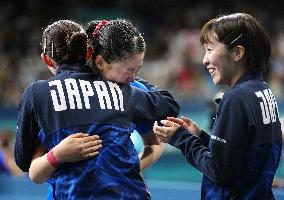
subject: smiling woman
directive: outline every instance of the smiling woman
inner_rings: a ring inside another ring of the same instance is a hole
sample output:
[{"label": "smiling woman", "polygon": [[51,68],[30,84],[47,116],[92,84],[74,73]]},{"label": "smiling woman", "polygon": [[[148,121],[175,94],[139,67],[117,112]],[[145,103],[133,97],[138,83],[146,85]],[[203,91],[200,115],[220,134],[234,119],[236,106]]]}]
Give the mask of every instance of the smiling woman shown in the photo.
[{"label": "smiling woman", "polygon": [[223,84],[229,86],[229,90],[225,92],[218,106],[211,136],[202,131],[194,122],[187,118],[169,118],[162,120],[163,126],[154,125],[154,131],[162,142],[167,142],[180,149],[189,162],[203,173],[203,179],[201,193],[201,199],[274,199],[272,191],[272,182],[279,163],[282,145],[280,124],[277,103],[273,94],[267,83],[264,82],[263,73],[267,66],[271,53],[269,39],[263,26],[249,14],[241,13],[236,13],[212,19],[202,27],[200,40],[206,50],[203,61],[210,73],[215,84]]}]

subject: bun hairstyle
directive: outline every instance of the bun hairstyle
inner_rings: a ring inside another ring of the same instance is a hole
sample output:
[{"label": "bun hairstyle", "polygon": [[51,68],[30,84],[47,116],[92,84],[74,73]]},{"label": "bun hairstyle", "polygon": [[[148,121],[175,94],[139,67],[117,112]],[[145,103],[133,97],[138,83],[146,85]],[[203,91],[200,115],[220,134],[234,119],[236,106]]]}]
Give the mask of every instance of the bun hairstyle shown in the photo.
[{"label": "bun hairstyle", "polygon": [[81,25],[73,21],[69,20],[59,20],[46,27],[43,32],[42,39],[42,49],[44,53],[51,57],[60,65],[64,64],[79,63],[86,64],[87,39],[87,35]]}]

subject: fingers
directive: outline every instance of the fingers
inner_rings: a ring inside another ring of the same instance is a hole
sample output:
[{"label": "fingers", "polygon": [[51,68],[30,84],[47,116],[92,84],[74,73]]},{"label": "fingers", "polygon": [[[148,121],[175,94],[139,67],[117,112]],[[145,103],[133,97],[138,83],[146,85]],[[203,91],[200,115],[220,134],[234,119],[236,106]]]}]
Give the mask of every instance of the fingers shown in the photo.
[{"label": "fingers", "polygon": [[190,120],[190,119],[183,116],[181,116],[181,119],[189,125],[191,123],[193,122]]},{"label": "fingers", "polygon": [[100,137],[97,135],[91,135],[91,136],[87,134],[83,134],[83,137],[78,139],[80,143],[80,150],[81,158],[83,159],[93,157],[99,154],[99,151],[102,147],[102,140],[98,138]]},{"label": "fingers", "polygon": [[82,137],[82,142],[86,143],[90,141],[94,141],[99,140],[99,136],[97,135],[93,135],[89,136],[90,135],[86,136],[83,138]]},{"label": "fingers", "polygon": [[169,120],[161,120],[161,123],[166,127],[176,127],[176,128],[180,126],[179,124]]},{"label": "fingers", "polygon": [[161,126],[160,127],[156,121],[154,124],[153,130],[156,135],[161,134],[165,136],[167,135],[165,134],[167,131],[167,127]]},{"label": "fingers", "polygon": [[83,144],[83,148],[90,148],[96,146],[101,146],[102,144],[102,140],[90,140],[92,141],[88,141]]},{"label": "fingers", "polygon": [[99,151],[95,151],[84,155],[84,158],[90,158],[98,155],[99,153]]},{"label": "fingers", "polygon": [[70,135],[67,137],[75,138],[79,138],[88,136],[88,134],[84,133],[77,133]]},{"label": "fingers", "polygon": [[158,138],[160,142],[167,143],[168,141],[168,133],[167,135],[169,127],[165,127],[159,126],[157,122],[155,121],[153,128],[154,133],[155,133]]},{"label": "fingers", "polygon": [[100,144],[96,145],[94,145],[89,147],[85,147],[83,151],[82,150],[83,158],[88,158],[99,154],[99,151],[102,147],[102,145]]},{"label": "fingers", "polygon": [[184,123],[185,122],[181,119],[172,117],[167,117],[168,120],[178,124],[182,126]]}]

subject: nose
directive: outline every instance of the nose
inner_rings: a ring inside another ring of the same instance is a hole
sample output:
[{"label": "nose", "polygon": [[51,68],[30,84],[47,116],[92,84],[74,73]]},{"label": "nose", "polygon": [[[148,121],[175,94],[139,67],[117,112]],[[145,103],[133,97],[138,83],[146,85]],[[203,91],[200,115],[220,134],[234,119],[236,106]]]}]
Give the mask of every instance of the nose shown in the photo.
[{"label": "nose", "polygon": [[136,77],[136,73],[131,73],[131,74],[128,79],[129,82],[133,82],[134,81]]},{"label": "nose", "polygon": [[209,63],[209,60],[207,54],[205,54],[203,59],[203,63],[206,67]]}]

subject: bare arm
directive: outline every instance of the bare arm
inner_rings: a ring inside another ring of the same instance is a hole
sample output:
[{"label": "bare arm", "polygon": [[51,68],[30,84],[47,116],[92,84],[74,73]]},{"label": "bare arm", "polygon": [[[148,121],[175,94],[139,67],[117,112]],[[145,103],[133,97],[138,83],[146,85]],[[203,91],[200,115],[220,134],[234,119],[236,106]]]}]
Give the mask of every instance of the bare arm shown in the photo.
[{"label": "bare arm", "polygon": [[159,141],[157,136],[153,133],[153,131],[148,132],[148,133],[141,135],[144,146],[142,150],[139,155],[140,161],[140,170],[142,171],[149,167],[153,164],[159,159],[162,154],[163,150],[163,143]]},{"label": "bare arm", "polygon": [[[96,156],[99,152],[99,149],[102,147],[101,142],[102,142],[97,135],[88,136],[88,134],[79,133],[71,135],[66,138],[53,148],[53,153],[55,158],[59,163],[74,162],[82,160]],[[33,157],[29,170],[29,176],[32,181],[36,183],[42,183],[46,181],[51,178],[54,173],[57,169],[50,164],[47,159],[47,149],[41,144],[36,151]]]}]

